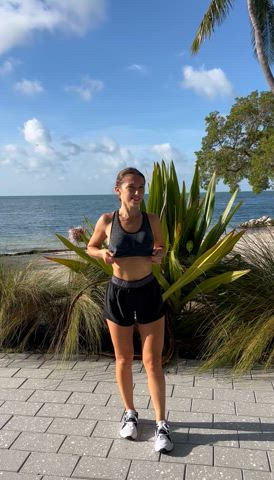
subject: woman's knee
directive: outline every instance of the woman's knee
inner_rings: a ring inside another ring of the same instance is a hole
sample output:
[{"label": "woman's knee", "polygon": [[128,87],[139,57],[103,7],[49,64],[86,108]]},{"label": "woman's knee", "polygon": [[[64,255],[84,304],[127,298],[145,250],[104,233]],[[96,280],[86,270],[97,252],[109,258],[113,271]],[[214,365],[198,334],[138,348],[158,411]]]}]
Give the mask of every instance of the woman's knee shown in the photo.
[{"label": "woman's knee", "polygon": [[120,367],[121,368],[131,367],[133,362],[134,354],[133,352],[128,352],[126,353],[120,353],[115,355],[116,363],[116,365]]},{"label": "woman's knee", "polygon": [[162,371],[162,355],[151,355],[143,357],[143,362],[145,369],[147,372],[148,373],[158,373]]}]

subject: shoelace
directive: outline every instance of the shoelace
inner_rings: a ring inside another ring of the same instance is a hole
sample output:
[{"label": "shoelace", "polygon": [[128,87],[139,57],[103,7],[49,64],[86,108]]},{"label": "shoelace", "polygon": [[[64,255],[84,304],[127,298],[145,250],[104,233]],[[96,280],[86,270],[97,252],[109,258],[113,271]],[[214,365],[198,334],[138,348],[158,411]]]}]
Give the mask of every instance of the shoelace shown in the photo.
[{"label": "shoelace", "polygon": [[157,432],[157,436],[164,435],[169,437],[170,432],[169,430],[169,426],[166,424],[162,425],[161,427],[157,427],[156,432]]},{"label": "shoelace", "polygon": [[124,417],[124,421],[125,423],[129,422],[133,422],[133,423],[137,424],[137,416],[136,416],[131,413],[125,413]]}]

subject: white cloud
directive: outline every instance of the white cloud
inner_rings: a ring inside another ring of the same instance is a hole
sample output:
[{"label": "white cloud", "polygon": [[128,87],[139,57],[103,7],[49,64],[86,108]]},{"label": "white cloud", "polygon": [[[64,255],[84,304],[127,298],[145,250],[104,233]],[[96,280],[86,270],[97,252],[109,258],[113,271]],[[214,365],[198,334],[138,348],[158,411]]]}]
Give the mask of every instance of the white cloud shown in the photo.
[{"label": "white cloud", "polygon": [[51,138],[50,133],[42,124],[38,119],[34,118],[25,122],[22,131],[25,141],[29,143],[34,146],[41,145],[45,146],[50,144],[51,142]]},{"label": "white cloud", "polygon": [[0,76],[4,76],[10,74],[14,71],[14,67],[21,62],[12,58],[10,58],[6,60],[0,65]]},{"label": "white cloud", "polygon": [[[173,159],[176,163],[178,170],[182,169],[184,173],[188,171],[188,161],[184,153],[170,143],[154,144],[140,144],[122,145],[112,137],[108,136],[97,139],[93,142],[87,141],[74,141],[69,138],[59,140],[52,137],[51,133],[38,118],[33,118],[26,121],[21,130],[24,143],[20,144],[12,143],[0,147],[0,166],[20,174],[33,175],[37,179],[50,177],[55,179],[61,177],[71,180],[75,174],[87,189],[90,178],[95,181],[93,187],[100,194],[100,188],[111,193],[115,177],[119,170],[128,166],[134,166],[145,173],[150,173],[154,162],[163,158],[167,161]],[[104,184],[100,184],[100,179],[104,177]]]},{"label": "white cloud", "polygon": [[33,81],[25,79],[21,81],[16,83],[14,89],[15,87],[15,90],[23,94],[24,95],[31,96],[44,92],[44,89],[41,83],[35,80]]},{"label": "white cloud", "polygon": [[164,143],[162,144],[152,145],[151,149],[152,152],[157,154],[160,158],[166,161],[170,161],[171,160],[175,161],[179,159],[181,157],[181,153],[174,147],[169,143]]},{"label": "white cloud", "polygon": [[93,97],[96,92],[103,90],[104,86],[104,85],[103,81],[99,80],[92,79],[88,76],[84,76],[81,81],[81,85],[77,86],[69,86],[65,87],[65,91],[70,92],[74,92],[80,95],[82,99],[86,101],[90,101]]},{"label": "white cloud", "polygon": [[197,93],[208,97],[212,99],[217,96],[227,96],[231,95],[233,91],[232,86],[222,69],[218,68],[214,68],[210,70],[205,70],[202,66],[202,68],[198,70],[194,70],[192,66],[185,66],[183,69],[183,82],[181,82],[181,87],[193,90]]},{"label": "white cloud", "polygon": [[28,42],[36,31],[47,31],[52,32],[61,30],[82,36],[89,28],[93,28],[105,18],[106,8],[106,0],[7,0],[0,0],[0,16],[1,20],[0,41],[0,55],[12,48],[19,46]]},{"label": "white cloud", "polygon": [[138,72],[142,74],[146,74],[147,72],[148,71],[146,66],[141,64],[133,64],[127,67],[128,71],[129,70]]}]

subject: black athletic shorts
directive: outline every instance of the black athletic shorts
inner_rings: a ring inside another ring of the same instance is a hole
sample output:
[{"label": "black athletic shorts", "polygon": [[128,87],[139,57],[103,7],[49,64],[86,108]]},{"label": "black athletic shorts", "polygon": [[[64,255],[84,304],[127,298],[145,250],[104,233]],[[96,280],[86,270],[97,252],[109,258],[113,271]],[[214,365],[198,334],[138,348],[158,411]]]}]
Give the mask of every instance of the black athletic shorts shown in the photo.
[{"label": "black athletic shorts", "polygon": [[131,326],[136,322],[142,324],[150,323],[159,319],[165,315],[165,306],[162,299],[162,294],[160,286],[153,273],[137,281],[126,281],[112,275],[112,277],[107,285],[105,297],[104,310],[103,312],[104,318],[112,321],[121,326]]}]

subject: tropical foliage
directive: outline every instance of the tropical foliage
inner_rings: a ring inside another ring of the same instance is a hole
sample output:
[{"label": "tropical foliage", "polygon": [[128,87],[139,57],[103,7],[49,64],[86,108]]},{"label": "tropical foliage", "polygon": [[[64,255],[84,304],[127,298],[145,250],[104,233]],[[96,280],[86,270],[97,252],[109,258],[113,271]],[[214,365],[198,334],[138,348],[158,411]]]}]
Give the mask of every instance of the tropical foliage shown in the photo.
[{"label": "tropical foliage", "polygon": [[221,287],[218,291],[201,297],[199,307],[201,312],[194,312],[195,317],[200,316],[200,334],[202,335],[204,328],[207,333],[204,348],[202,370],[214,367],[222,367],[229,364],[233,365],[235,372],[241,373],[253,367],[256,363],[261,362],[266,368],[273,364],[274,356],[274,307],[273,303],[274,281],[274,234],[272,230],[265,230],[263,234],[257,236],[253,233],[250,237],[246,237],[237,248],[239,254],[233,258],[228,268],[237,268],[250,269],[250,273],[246,276],[241,278],[234,284],[227,284],[225,288]]},{"label": "tropical foliage", "polygon": [[64,271],[58,272],[48,270],[37,270],[32,263],[23,268],[11,268],[3,263],[0,267],[0,348],[7,349],[13,349],[17,351],[34,350],[61,353],[66,357],[81,350],[94,353],[99,351],[105,334],[104,325],[99,319],[103,301],[105,276],[102,271],[94,270],[91,266],[84,276],[80,274],[67,276]]},{"label": "tropical foliage", "polygon": [[206,134],[202,141],[202,148],[196,154],[201,176],[201,184],[205,189],[209,183],[212,173],[216,172],[217,178],[223,180],[233,192],[241,180],[247,179],[255,194],[274,186],[274,162],[273,158],[274,144],[274,98],[272,93],[254,91],[249,96],[237,98],[228,115],[224,116],[217,112],[210,113],[206,118]]},{"label": "tropical foliage", "polygon": [[[272,92],[274,95],[274,78],[269,65],[273,63],[274,59],[274,6],[272,0],[247,0],[248,12],[252,28],[252,42],[255,56],[257,57]],[[233,5],[233,0],[211,0],[208,9],[203,18],[196,33],[195,39],[192,44],[192,53],[197,53],[204,39],[210,37],[214,31],[216,24],[221,24],[228,15]]]}]

